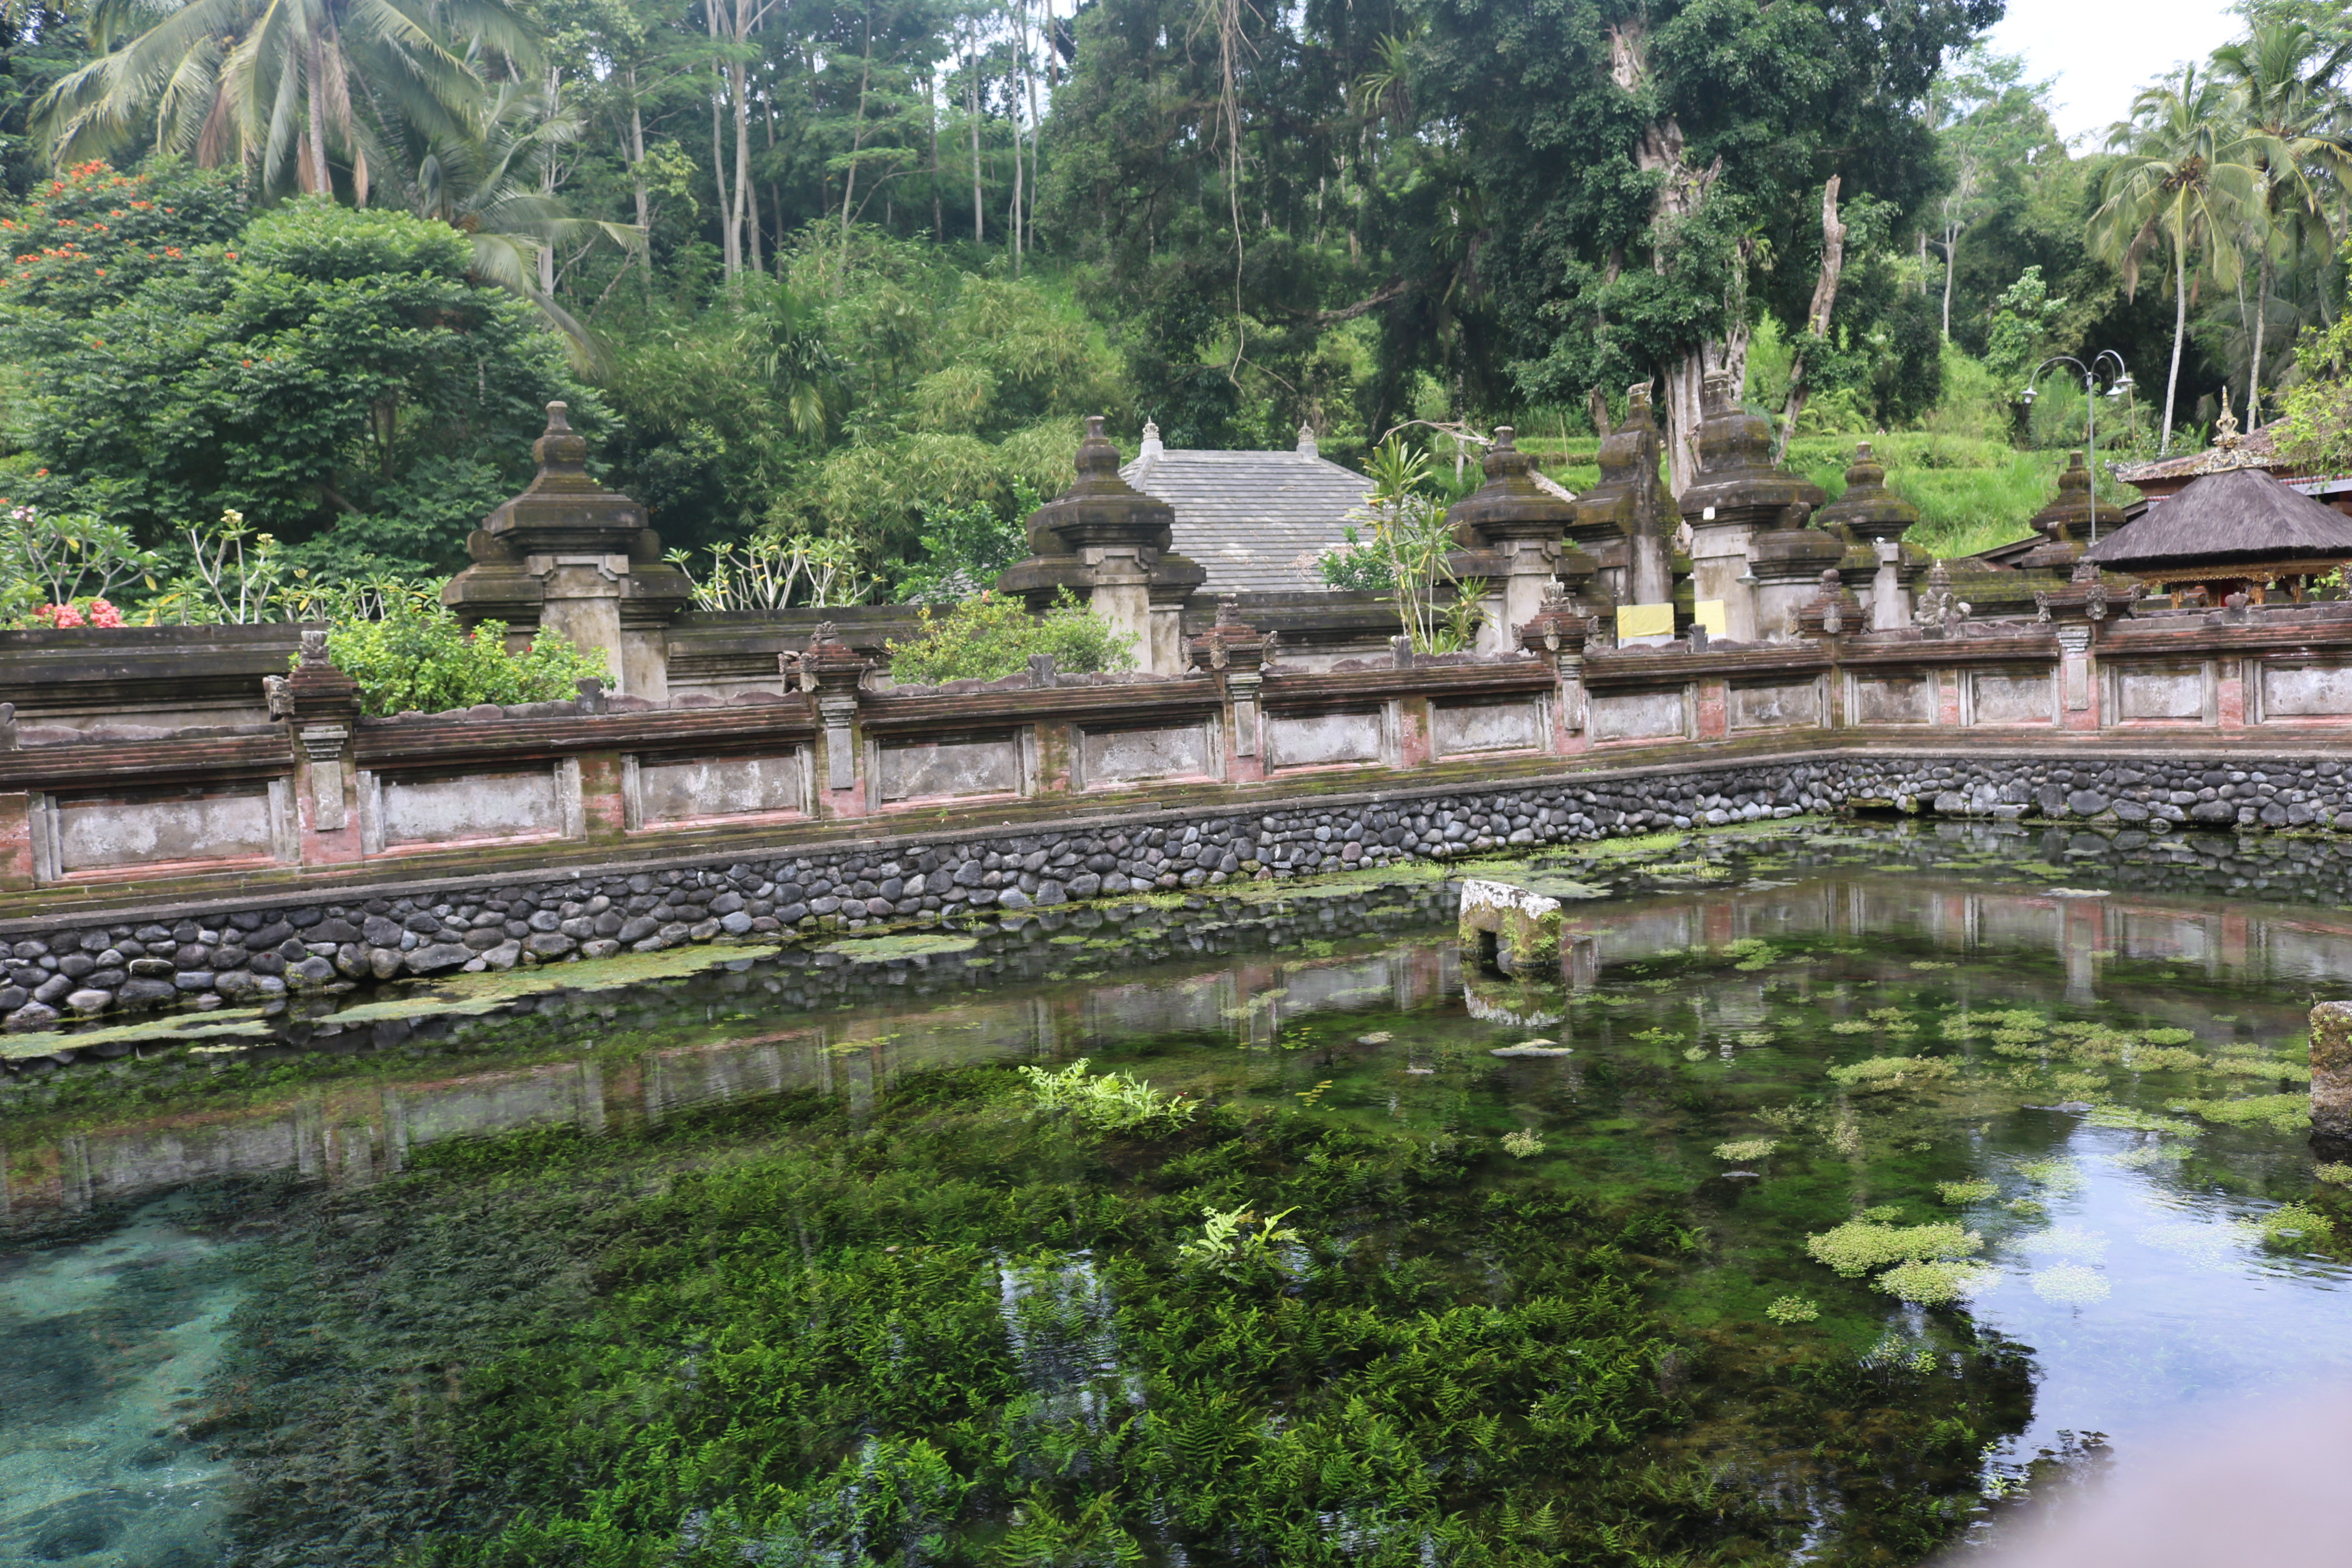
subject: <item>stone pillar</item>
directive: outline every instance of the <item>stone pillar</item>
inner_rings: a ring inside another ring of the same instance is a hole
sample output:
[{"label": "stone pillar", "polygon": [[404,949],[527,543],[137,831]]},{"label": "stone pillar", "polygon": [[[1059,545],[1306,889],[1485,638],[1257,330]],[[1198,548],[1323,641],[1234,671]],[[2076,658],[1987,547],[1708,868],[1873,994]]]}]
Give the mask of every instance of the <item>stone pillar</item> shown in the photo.
[{"label": "stone pillar", "polygon": [[2324,1002],[2311,1008],[2309,1058],[2311,1069],[2310,1103],[2315,1142],[2342,1147],[2352,1146],[2352,1002]]},{"label": "stone pillar", "polygon": [[1885,485],[1884,468],[1875,461],[1870,442],[1857,446],[1855,462],[1846,469],[1844,492],[1815,515],[1814,523],[1838,536],[1849,549],[1868,550],[1875,565],[1871,601],[1870,630],[1901,630],[1912,625],[1912,586],[1931,562],[1926,552],[1905,542],[1904,534],[1919,521],[1916,509]]},{"label": "stone pillar", "polygon": [[2037,620],[2053,626],[2060,645],[2060,717],[2063,729],[2096,731],[2103,723],[2095,649],[2098,635],[2109,616],[2111,598],[2119,597],[2127,606],[2140,593],[2137,583],[2112,589],[2092,562],[2078,562],[2068,583],[2060,589],[2036,591]]},{"label": "stone pillar", "polygon": [[[1537,619],[1555,586],[1557,567],[1571,548],[1564,541],[1578,514],[1575,502],[1546,491],[1533,481],[1530,459],[1516,447],[1514,428],[1500,426],[1482,464],[1486,479],[1480,489],[1449,510],[1446,520],[1463,553],[1456,557],[1456,575],[1486,577],[1499,601],[1493,624],[1481,632],[1481,651],[1500,652],[1517,646],[1517,628]],[[1597,567],[1586,557],[1578,574],[1588,580]]]},{"label": "stone pillar", "polygon": [[[1666,520],[1672,510],[1658,472],[1663,443],[1652,412],[1650,384],[1644,382],[1629,388],[1627,418],[1601,442],[1599,452],[1600,482],[1578,497],[1568,537],[1596,563],[1588,613],[1610,616],[1620,604],[1660,603],[1670,595],[1670,564],[1665,551]],[[1635,591],[1637,576],[1653,597],[1643,599]]]},{"label": "stone pillar", "polygon": [[1230,783],[1259,781],[1266,774],[1263,751],[1263,668],[1269,653],[1269,638],[1240,619],[1235,604],[1227,600],[1219,605],[1216,624],[1189,645],[1191,668],[1207,674],[1217,685],[1223,709],[1224,779]]},{"label": "stone pillar", "polygon": [[2110,509],[2101,517],[2096,505],[2091,471],[2084,465],[2083,452],[2074,451],[2058,479],[2056,497],[2029,521],[2029,525],[2044,537],[2044,542],[2018,558],[2016,564],[2020,570],[2053,572],[2070,575],[2087,548],[2086,538],[2095,526],[2111,531],[2124,521],[2119,512]]},{"label": "stone pillar", "polygon": [[505,624],[510,647],[520,647],[541,629],[554,631],[579,646],[603,651],[612,689],[656,702],[667,700],[667,626],[691,596],[691,583],[661,557],[661,543],[638,503],[595,482],[586,472],[587,442],[569,427],[566,404],[550,404],[548,428],[533,447],[540,469],[529,489],[495,509],[467,538],[471,564],[443,586],[442,600],[469,626],[488,619]]},{"label": "stone pillar", "polygon": [[1153,674],[1176,675],[1183,669],[1181,616],[1182,604],[1206,579],[1205,570],[1171,549],[1173,511],[1167,504],[1133,488],[1120,475],[1118,451],[1103,434],[1104,419],[1089,416],[1076,460],[1077,478],[1069,491],[1034,511],[1027,523],[1032,555],[999,577],[998,590],[1020,595],[1034,612],[1043,612],[1066,589],[1133,639],[1139,666]]},{"label": "stone pillar", "polygon": [[1768,423],[1742,408],[1733,375],[1717,370],[1704,377],[1696,476],[1678,500],[1684,522],[1691,528],[1694,601],[1720,601],[1725,606],[1726,636],[1733,641],[1786,640],[1795,635],[1787,614],[1808,596],[1822,570],[1840,564],[1843,543],[1823,532],[1806,539],[1806,520],[1826,497],[1817,486],[1771,464]]},{"label": "stone pillar", "polygon": [[296,810],[302,865],[345,863],[361,858],[362,851],[352,786],[357,779],[352,745],[361,710],[355,681],[330,663],[325,628],[305,628],[300,635],[300,657],[289,676],[269,678],[267,686],[272,716],[288,722],[295,768]]},{"label": "stone pillar", "polygon": [[810,647],[797,657],[784,656],[786,673],[812,700],[818,725],[814,792],[820,816],[829,817],[859,816],[873,810],[872,787],[865,773],[862,728],[857,721],[860,691],[873,668],[873,661],[851,649],[840,637],[834,623],[824,622],[816,626]]},{"label": "stone pillar", "polygon": [[1591,621],[1580,612],[1565,590],[1549,601],[1538,616],[1518,629],[1520,647],[1552,662],[1555,673],[1553,751],[1563,754],[1588,749],[1587,699],[1581,670]]}]

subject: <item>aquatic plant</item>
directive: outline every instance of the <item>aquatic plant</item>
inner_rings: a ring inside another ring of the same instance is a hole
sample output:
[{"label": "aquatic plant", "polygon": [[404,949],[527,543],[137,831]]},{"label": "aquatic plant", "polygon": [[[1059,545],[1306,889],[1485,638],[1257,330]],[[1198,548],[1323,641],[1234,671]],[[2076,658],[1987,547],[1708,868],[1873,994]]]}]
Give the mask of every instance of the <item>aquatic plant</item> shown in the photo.
[{"label": "aquatic plant", "polygon": [[1017,1069],[1027,1083],[1033,1103],[1042,1110],[1066,1112],[1081,1124],[1100,1131],[1121,1131],[1151,1128],[1169,1129],[1192,1121],[1197,1107],[1193,1100],[1162,1093],[1130,1074],[1115,1072],[1092,1077],[1087,1073],[1088,1058],[1079,1058],[1060,1074],[1029,1065]]},{"label": "aquatic plant", "polygon": [[2290,1133],[2305,1130],[2309,1126],[2310,1104],[2308,1093],[2285,1093],[2226,1100],[2175,1101],[2168,1108],[2189,1112],[2210,1121],[2240,1126],[2266,1125],[2276,1131]]},{"label": "aquatic plant", "polygon": [[1957,1205],[1979,1202],[1995,1195],[1999,1189],[1994,1182],[1983,1179],[1969,1179],[1959,1181],[1940,1182],[1936,1184],[1940,1198],[1945,1203]]},{"label": "aquatic plant", "polygon": [[2019,1163],[2017,1173],[2025,1180],[2045,1190],[2050,1195],[2064,1195],[2080,1190],[2084,1183],[2080,1170],[2069,1158],[2051,1158]]},{"label": "aquatic plant", "polygon": [[1827,1068],[1827,1076],[1851,1092],[1868,1092],[1904,1087],[1917,1083],[1946,1080],[1956,1076],[1957,1068],[1950,1060],[1939,1058],[1882,1057]]},{"label": "aquatic plant", "polygon": [[1743,1163],[1766,1159],[1779,1148],[1779,1140],[1765,1138],[1755,1138],[1727,1142],[1716,1146],[1713,1152],[1717,1158]]},{"label": "aquatic plant", "polygon": [[1942,1261],[1964,1258],[1982,1250],[1982,1236],[1948,1221],[1906,1226],[1860,1217],[1807,1238],[1807,1253],[1844,1277],[1853,1279],[1897,1263]]},{"label": "aquatic plant", "polygon": [[1771,1046],[1778,1037],[1770,1030],[1748,1030],[1739,1032],[1735,1037],[1737,1044],[1744,1048],[1759,1048]]},{"label": "aquatic plant", "polygon": [[2303,1247],[2324,1241],[2334,1233],[2334,1222],[2330,1217],[2301,1202],[2290,1202],[2262,1215],[2258,1223],[2263,1240],[2269,1245],[2283,1247]]},{"label": "aquatic plant", "polygon": [[2323,1163],[2315,1167],[2315,1178],[2321,1182],[2340,1184],[2352,1184],[2352,1163]]},{"label": "aquatic plant", "polygon": [[2095,1107],[2084,1119],[2088,1126],[2149,1132],[2164,1136],[2196,1137],[2202,1131],[2195,1124],[2175,1117],[2166,1117],[2135,1108],[2111,1104],[2103,1104]]},{"label": "aquatic plant", "polygon": [[1227,1211],[1207,1210],[1200,1235],[1182,1243],[1176,1251],[1180,1262],[1191,1267],[1211,1268],[1232,1276],[1281,1267],[1276,1247],[1300,1240],[1297,1231],[1280,1223],[1297,1209],[1293,1207],[1261,1217],[1247,1205]]},{"label": "aquatic plant", "polygon": [[1525,1159],[1541,1152],[1544,1146],[1540,1136],[1529,1130],[1522,1129],[1502,1136],[1501,1142],[1506,1151],[1517,1158]]},{"label": "aquatic plant", "polygon": [[1801,1297],[1791,1294],[1777,1298],[1766,1310],[1766,1316],[1774,1322],[1785,1325],[1817,1321],[1821,1311],[1815,1304]]},{"label": "aquatic plant", "polygon": [[1874,1280],[1874,1288],[1916,1305],[1941,1305],[1967,1298],[1986,1289],[1998,1279],[1998,1271],[1984,1264],[1953,1261],[1912,1261],[1889,1269]]}]

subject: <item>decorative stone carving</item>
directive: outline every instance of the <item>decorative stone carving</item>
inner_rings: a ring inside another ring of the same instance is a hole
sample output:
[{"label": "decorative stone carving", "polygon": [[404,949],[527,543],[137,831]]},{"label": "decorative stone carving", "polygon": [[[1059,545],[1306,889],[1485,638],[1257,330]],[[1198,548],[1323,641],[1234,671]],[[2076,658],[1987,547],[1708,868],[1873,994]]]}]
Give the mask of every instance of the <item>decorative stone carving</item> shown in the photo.
[{"label": "decorative stone carving", "polygon": [[846,791],[857,783],[856,722],[860,689],[873,668],[873,661],[852,649],[839,636],[835,625],[826,621],[815,628],[811,643],[793,664],[802,691],[812,693],[825,742],[827,789]]},{"label": "decorative stone carving", "polygon": [[1958,600],[1952,587],[1950,573],[1943,561],[1937,559],[1929,570],[1927,583],[1913,617],[1917,626],[1938,636],[1945,634],[1968,617],[1973,608],[1969,604]]},{"label": "decorative stone carving", "polygon": [[1273,659],[1276,640],[1272,633],[1262,633],[1241,619],[1235,600],[1220,600],[1215,625],[1192,640],[1189,650],[1192,668],[1206,673],[1218,681],[1232,710],[1234,755],[1253,758],[1258,754],[1264,666]]},{"label": "decorative stone carving", "polygon": [[[2081,451],[2074,451],[2060,476],[2055,498],[2030,520],[2030,526],[2044,536],[2044,542],[2019,558],[2019,569],[2070,572],[2084,552],[2095,522],[2093,477]],[[2111,531],[2123,523],[2120,513],[2109,508],[2095,517],[2095,521]]]},{"label": "decorative stone carving", "polygon": [[1820,572],[1816,595],[1794,613],[1798,635],[1833,637],[1864,629],[1859,599],[1843,586],[1840,572],[1833,568]]},{"label": "decorative stone carving", "polygon": [[[1650,384],[1645,382],[1629,387],[1627,417],[1601,444],[1598,458],[1601,479],[1578,497],[1568,537],[1596,561],[1596,574],[1587,600],[1596,614],[1607,614],[1620,603],[1662,603],[1672,590],[1665,542],[1672,508],[1658,473],[1663,445],[1652,411]],[[1635,556],[1642,560],[1636,588]]]}]

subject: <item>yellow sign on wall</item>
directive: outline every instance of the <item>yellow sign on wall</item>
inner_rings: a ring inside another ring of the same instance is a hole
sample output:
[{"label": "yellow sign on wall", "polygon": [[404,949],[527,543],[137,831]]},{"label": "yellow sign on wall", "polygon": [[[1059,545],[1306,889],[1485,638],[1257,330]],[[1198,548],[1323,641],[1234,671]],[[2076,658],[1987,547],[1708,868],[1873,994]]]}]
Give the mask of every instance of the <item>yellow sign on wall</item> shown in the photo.
[{"label": "yellow sign on wall", "polygon": [[1646,637],[1672,637],[1675,629],[1674,605],[1670,603],[1620,605],[1616,613],[1617,635],[1620,641]]},{"label": "yellow sign on wall", "polygon": [[1696,601],[1694,606],[1694,624],[1702,628],[1713,638],[1727,637],[1727,620],[1725,601]]}]

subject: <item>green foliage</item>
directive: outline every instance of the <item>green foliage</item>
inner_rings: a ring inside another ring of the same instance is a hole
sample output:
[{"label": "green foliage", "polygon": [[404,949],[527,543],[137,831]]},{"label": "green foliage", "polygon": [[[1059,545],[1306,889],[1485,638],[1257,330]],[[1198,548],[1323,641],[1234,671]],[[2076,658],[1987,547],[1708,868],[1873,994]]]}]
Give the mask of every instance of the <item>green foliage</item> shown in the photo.
[{"label": "green foliage", "polygon": [[1505,1150],[1516,1158],[1526,1159],[1542,1152],[1544,1144],[1540,1136],[1530,1130],[1521,1129],[1502,1136],[1501,1142]]},{"label": "green foliage", "polygon": [[979,500],[957,506],[939,503],[924,505],[918,560],[893,562],[893,600],[902,604],[951,604],[988,589],[1003,571],[1028,555],[1028,543],[1024,519],[1040,506],[1042,498],[1025,479],[1016,479],[1009,512]]},{"label": "green foliage", "polygon": [[2266,1244],[2285,1247],[2310,1248],[2327,1240],[2333,1234],[2335,1223],[2329,1216],[2305,1203],[2286,1203],[2262,1215],[2259,1223],[2262,1236]]},{"label": "green foliage", "polygon": [[1937,1058],[1889,1057],[1874,1058],[1826,1069],[1827,1075],[1843,1088],[1854,1092],[1912,1087],[1952,1078],[1957,1070],[1949,1060]]},{"label": "green foliage", "polygon": [[1059,1074],[1030,1065],[1018,1069],[1028,1085],[1032,1101],[1042,1110],[1066,1113],[1071,1120],[1090,1130],[1106,1132],[1147,1131],[1170,1131],[1190,1121],[1198,1107],[1189,1100],[1158,1091],[1129,1073],[1087,1074],[1088,1059],[1081,1058]]},{"label": "green foliage", "polygon": [[1958,1205],[1979,1202],[1996,1195],[1999,1189],[1997,1184],[1981,1178],[1958,1181],[1941,1182],[1936,1184],[1938,1195],[1944,1203]]},{"label": "green foliage", "polygon": [[1135,668],[1134,638],[1120,634],[1064,590],[1044,616],[1032,616],[1018,598],[985,592],[940,612],[926,605],[921,613],[921,629],[911,641],[889,643],[891,674],[896,683],[929,685],[961,679],[995,679],[1024,670],[1032,656],[1051,655],[1058,671],[1076,674]]},{"label": "green foliage", "polygon": [[89,606],[90,601],[105,601],[109,594],[142,583],[152,586],[160,558],[137,547],[127,530],[88,517],[50,513],[30,505],[10,506],[0,500],[0,626],[21,627],[55,623],[58,606]]},{"label": "green foliage", "polygon": [[1180,1263],[1238,1277],[1259,1274],[1283,1268],[1276,1247],[1301,1241],[1298,1231],[1281,1223],[1295,1208],[1260,1216],[1252,1205],[1244,1205],[1227,1211],[1207,1210],[1199,1236],[1182,1243],[1176,1251]]},{"label": "green foliage", "polygon": [[[211,242],[195,214],[181,257],[116,297],[0,307],[0,346],[16,367],[7,405],[12,437],[25,449],[7,485],[17,499],[105,516],[152,547],[176,537],[189,521],[236,510],[286,544],[289,562],[344,575],[448,570],[461,562],[466,531],[530,476],[529,444],[543,426],[546,401],[571,401],[574,424],[593,432],[602,424],[598,405],[564,372],[562,348],[520,302],[467,279],[468,246],[454,230],[404,215],[300,201],[260,216],[230,244]],[[38,200],[24,209],[26,222],[47,217]]]},{"label": "green foliage", "polygon": [[542,631],[520,653],[509,653],[504,646],[505,626],[487,620],[468,633],[447,608],[422,597],[394,599],[382,619],[352,621],[332,626],[328,639],[331,661],[358,684],[363,711],[378,718],[407,710],[434,712],[481,703],[507,704],[573,699],[581,679],[606,676],[602,650],[582,650],[556,633]]},{"label": "green foliage", "polygon": [[1774,1322],[1784,1325],[1817,1321],[1820,1316],[1819,1307],[1804,1298],[1794,1295],[1784,1295],[1775,1300],[1766,1310],[1766,1316]]},{"label": "green foliage", "polygon": [[1987,1265],[1948,1261],[1910,1261],[1888,1269],[1874,1281],[1874,1287],[1907,1302],[1921,1305],[1944,1305],[1962,1299],[1990,1284],[1998,1272]]},{"label": "green foliage", "polygon": [[1769,1156],[1780,1147],[1778,1139],[1756,1138],[1728,1142],[1716,1146],[1714,1152],[1717,1158],[1743,1163],[1761,1160]]},{"label": "green foliage", "polygon": [[2028,267],[1996,300],[1986,356],[1987,364],[2000,383],[2011,384],[2021,394],[2034,368],[2053,351],[2052,327],[2065,312],[2068,300],[2050,296],[2038,265]]},{"label": "green foliage", "polygon": [[875,584],[860,569],[856,543],[845,539],[787,535],[770,530],[739,544],[722,543],[712,547],[708,574],[695,579],[690,556],[684,551],[671,551],[666,558],[693,580],[693,607],[708,611],[781,609],[797,602],[818,607],[860,604]]},{"label": "green foliage", "polygon": [[1373,451],[1367,471],[1372,486],[1365,506],[1351,514],[1370,533],[1360,544],[1354,527],[1347,531],[1347,545],[1318,559],[1318,571],[1332,585],[1382,584],[1393,595],[1402,631],[1416,653],[1458,652],[1472,646],[1482,616],[1483,583],[1460,581],[1453,573],[1446,557],[1455,545],[1442,506],[1424,492],[1432,479],[1429,455],[1391,436]]}]

